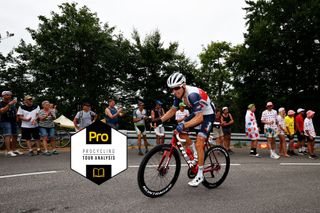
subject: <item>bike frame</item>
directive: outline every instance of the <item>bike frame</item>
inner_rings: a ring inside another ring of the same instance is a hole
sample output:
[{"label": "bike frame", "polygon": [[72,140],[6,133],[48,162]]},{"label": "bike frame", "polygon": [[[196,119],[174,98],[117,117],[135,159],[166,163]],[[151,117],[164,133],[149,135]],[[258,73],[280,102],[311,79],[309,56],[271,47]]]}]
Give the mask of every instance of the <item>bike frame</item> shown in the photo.
[{"label": "bike frame", "polygon": [[[187,154],[182,144],[182,142],[186,142],[186,140],[179,137],[179,134],[174,134],[171,140],[171,145],[170,151],[165,151],[162,156],[162,158],[159,164],[158,169],[159,170],[166,157],[168,156],[167,162],[165,163],[164,168],[168,168],[172,155],[174,149],[178,149],[179,151],[182,155],[188,166],[192,171],[195,175],[198,171],[198,163],[195,164],[195,166]],[[203,173],[205,173],[219,170],[220,168],[220,164],[213,166],[215,167],[210,166],[203,169]],[[208,137],[207,140],[204,145],[204,150],[210,149],[211,145],[208,141]],[[215,155],[214,156],[214,157],[217,163],[218,161]],[[211,164],[213,164],[211,157],[210,160]]]}]

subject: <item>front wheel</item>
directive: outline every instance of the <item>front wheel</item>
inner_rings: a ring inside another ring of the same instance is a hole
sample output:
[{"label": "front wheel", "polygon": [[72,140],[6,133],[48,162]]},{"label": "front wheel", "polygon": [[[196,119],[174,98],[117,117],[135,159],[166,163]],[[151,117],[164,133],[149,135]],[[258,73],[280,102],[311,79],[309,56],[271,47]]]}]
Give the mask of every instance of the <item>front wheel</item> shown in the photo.
[{"label": "front wheel", "polygon": [[203,171],[204,178],[203,185],[208,188],[215,188],[219,186],[223,183],[227,176],[229,171],[230,165],[230,158],[228,152],[223,147],[219,146],[213,146],[206,151],[205,156]]},{"label": "front wheel", "polygon": [[70,144],[71,136],[69,132],[63,129],[56,129],[55,134],[55,143],[57,147],[62,148],[63,148],[69,145]]},{"label": "front wheel", "polygon": [[181,167],[181,162],[180,158],[179,153],[177,149],[168,144],[163,144],[155,147],[146,154],[140,165],[138,172],[138,183],[139,187],[143,194],[147,196],[152,198],[159,197],[163,195],[169,191],[174,185],[179,175]]}]

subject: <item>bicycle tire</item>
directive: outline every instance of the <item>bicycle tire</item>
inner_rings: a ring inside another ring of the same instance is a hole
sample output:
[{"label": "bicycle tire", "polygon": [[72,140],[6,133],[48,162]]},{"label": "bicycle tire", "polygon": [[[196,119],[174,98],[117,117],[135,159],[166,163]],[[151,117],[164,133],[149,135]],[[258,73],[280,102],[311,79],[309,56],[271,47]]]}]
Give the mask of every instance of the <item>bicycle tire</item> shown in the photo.
[{"label": "bicycle tire", "polygon": [[56,130],[55,133],[55,143],[57,147],[62,148],[63,148],[69,145],[70,143],[71,136],[69,132],[65,130]]},{"label": "bicycle tire", "polygon": [[[158,166],[163,156],[167,159],[165,154],[158,154],[162,152],[170,151],[172,145],[168,144],[163,144],[155,147],[146,154],[139,167],[138,174],[138,184],[140,189],[144,195],[148,197],[153,198],[159,197],[169,192],[176,182],[178,178],[180,172],[181,166],[181,161],[179,153],[177,149],[173,148],[172,156],[170,160],[170,165],[174,159],[176,165],[173,165],[168,168],[161,167],[159,171]],[[153,175],[152,181],[155,182],[157,177],[162,184],[164,180],[167,176],[170,171],[170,168],[175,168],[172,179],[163,187],[158,189],[153,189],[150,185],[149,180],[146,180],[146,168],[151,168],[149,172]],[[155,162],[155,165],[147,165],[151,161]],[[161,162],[164,163],[168,161],[164,160]]]},{"label": "bicycle tire", "polygon": [[5,142],[4,141],[4,136],[2,135],[0,135],[0,148],[2,148],[3,147]]},{"label": "bicycle tire", "polygon": [[[222,184],[225,180],[228,174],[230,167],[230,157],[228,153],[224,147],[217,145],[210,148],[205,152],[204,169],[204,181],[201,183],[206,187],[212,189],[212,188],[216,188]],[[215,167],[211,168],[211,171],[205,172],[206,168],[210,170],[210,169],[213,165]]]},{"label": "bicycle tire", "polygon": [[22,137],[18,137],[18,142],[20,147],[24,149],[28,148],[27,147],[27,143],[26,140],[22,139],[20,138]]}]

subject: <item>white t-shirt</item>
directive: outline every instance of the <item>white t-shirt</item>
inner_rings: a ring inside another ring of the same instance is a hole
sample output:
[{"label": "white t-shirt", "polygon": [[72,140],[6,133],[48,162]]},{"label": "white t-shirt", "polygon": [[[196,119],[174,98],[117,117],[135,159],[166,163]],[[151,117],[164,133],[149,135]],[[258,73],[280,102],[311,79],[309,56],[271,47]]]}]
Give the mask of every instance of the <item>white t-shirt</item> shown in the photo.
[{"label": "white t-shirt", "polygon": [[314,127],[312,119],[306,118],[305,117],[304,124],[304,131],[305,135],[309,136],[308,135],[306,131],[309,131],[309,135],[313,137],[316,137],[316,133]]},{"label": "white t-shirt", "polygon": [[267,122],[269,122],[273,121],[273,124],[264,124],[264,129],[271,128],[275,130],[277,130],[278,129],[277,124],[277,114],[276,110],[270,110],[272,111],[266,110],[264,111],[263,112],[261,117],[261,121],[263,121],[263,120]]},{"label": "white t-shirt", "polygon": [[176,111],[175,118],[177,120],[181,120],[179,119],[185,118],[189,116],[189,111],[187,109],[183,109],[185,110],[183,111],[180,110]]},{"label": "white t-shirt", "polygon": [[[278,125],[282,127],[284,129],[286,129],[285,119],[280,115],[278,115],[277,118]],[[282,135],[286,134],[285,133],[283,130],[279,128],[279,133]]]},{"label": "white t-shirt", "polygon": [[[133,113],[133,118],[139,118],[139,119],[143,118],[147,116],[146,110],[144,108],[141,112],[139,108],[137,109],[135,109]],[[145,120],[143,119],[137,122],[134,122],[134,125],[137,126],[144,126],[145,124]]]},{"label": "white t-shirt", "polygon": [[80,130],[81,129],[86,128],[88,126],[92,124],[93,120],[96,115],[93,111],[90,111],[86,112],[82,110],[82,111],[77,112],[76,116],[75,116],[78,120]]},{"label": "white t-shirt", "polygon": [[36,119],[38,114],[40,110],[40,107],[35,105],[33,105],[29,107],[25,105],[23,105],[18,108],[17,116],[18,115],[23,115],[23,117],[27,119],[31,117],[31,119],[30,121],[26,121],[22,120],[21,128],[34,128],[38,127],[38,123],[36,122],[33,126],[32,124],[32,120]]}]

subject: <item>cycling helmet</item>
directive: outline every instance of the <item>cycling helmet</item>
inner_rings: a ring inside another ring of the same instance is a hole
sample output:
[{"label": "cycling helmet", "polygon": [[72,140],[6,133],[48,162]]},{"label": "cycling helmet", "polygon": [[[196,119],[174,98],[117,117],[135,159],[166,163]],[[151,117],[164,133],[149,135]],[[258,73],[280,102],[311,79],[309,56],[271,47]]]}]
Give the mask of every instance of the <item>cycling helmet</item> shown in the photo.
[{"label": "cycling helmet", "polygon": [[186,83],[186,79],[184,75],[178,72],[176,72],[169,76],[169,77],[167,81],[167,84],[169,88],[173,88],[176,87],[181,86]]},{"label": "cycling helmet", "polygon": [[161,106],[162,105],[164,104],[159,100],[156,100],[155,103]]}]

